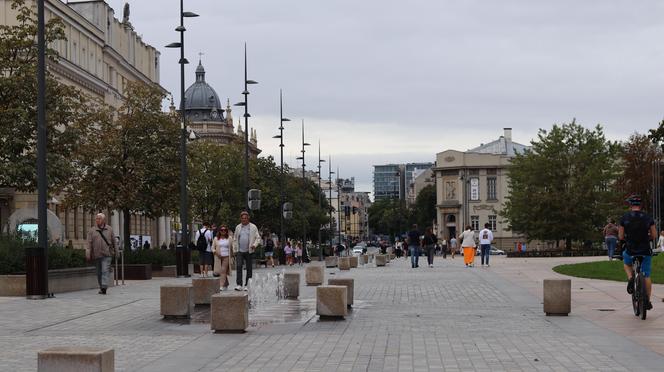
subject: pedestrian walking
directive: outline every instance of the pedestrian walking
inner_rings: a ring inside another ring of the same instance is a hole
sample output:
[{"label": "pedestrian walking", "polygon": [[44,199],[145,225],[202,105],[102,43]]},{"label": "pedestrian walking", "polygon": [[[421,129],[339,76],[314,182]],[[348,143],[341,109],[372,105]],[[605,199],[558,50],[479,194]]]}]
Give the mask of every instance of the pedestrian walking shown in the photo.
[{"label": "pedestrian walking", "polygon": [[481,253],[480,251],[481,257],[481,265],[484,266],[486,262],[486,267],[489,267],[489,261],[491,246],[492,241],[493,243],[493,235],[490,229],[490,224],[485,222],[484,229],[480,231],[479,238]]},{"label": "pedestrian walking", "polygon": [[[273,240],[272,239],[268,233],[265,238],[265,248],[264,252],[266,259],[271,265],[274,269],[274,259],[273,261],[274,249],[275,245]],[[266,264],[267,266],[267,261]]]},{"label": "pedestrian walking", "polygon": [[290,241],[287,241],[284,249],[284,253],[286,257],[286,264],[290,266],[294,265],[293,264],[293,249]]},{"label": "pedestrian walking", "polygon": [[664,230],[662,231],[661,231],[657,242],[657,246],[656,250],[659,252],[664,252]]},{"label": "pedestrian walking", "polygon": [[[244,211],[240,215],[241,223],[236,226],[232,241],[234,254],[236,255],[236,291],[248,291],[248,283],[252,276],[252,258],[256,247],[260,245],[261,239],[258,229],[254,224],[250,222],[250,217],[248,212]],[[243,288],[242,284],[242,269],[246,264],[246,280]]]},{"label": "pedestrian walking", "polygon": [[112,257],[115,256],[117,251],[112,227],[106,224],[106,216],[102,213],[98,213],[95,218],[95,226],[90,228],[87,236],[86,259],[93,262],[95,266],[99,288],[99,294],[106,294],[110,279],[110,268]]},{"label": "pedestrian walking", "polygon": [[447,241],[444,237],[441,243],[441,249],[442,251],[443,259],[447,259],[446,258],[448,252],[448,248]]},{"label": "pedestrian walking", "polygon": [[233,256],[232,239],[229,233],[227,226],[221,225],[217,231],[217,233],[213,241],[212,248],[218,263],[215,267],[215,271],[220,275],[220,290],[224,291],[228,290],[229,284],[228,276],[231,276],[231,268],[230,261]]},{"label": "pedestrian walking", "polygon": [[206,220],[203,224],[203,227],[198,230],[195,235],[196,247],[199,252],[199,256],[200,272],[201,277],[208,277],[208,272],[211,267],[213,263],[212,245],[213,235],[210,225]]},{"label": "pedestrian walking", "polygon": [[407,234],[407,241],[409,249],[409,253],[411,257],[411,265],[413,269],[419,267],[418,262],[419,264],[420,246],[421,243],[420,238],[420,234],[417,224],[413,224],[411,230]]},{"label": "pedestrian walking", "polygon": [[302,266],[303,262],[303,252],[302,245],[301,243],[297,243],[295,251],[296,261],[299,266]]},{"label": "pedestrian walking", "polygon": [[432,268],[434,259],[435,250],[437,239],[436,235],[433,232],[431,227],[428,227],[425,231],[424,236],[422,240],[422,248],[423,246],[427,255],[427,261],[430,268]]},{"label": "pedestrian walking", "polygon": [[458,247],[457,244],[457,240],[455,236],[452,236],[450,240],[450,246],[451,254],[451,258],[454,259],[455,255],[457,252]]},{"label": "pedestrian walking", "polygon": [[609,219],[608,223],[604,226],[603,230],[603,234],[605,239],[605,241],[607,248],[607,253],[609,261],[613,260],[613,258],[617,244],[619,228],[616,224],[614,219]]},{"label": "pedestrian walking", "polygon": [[475,246],[476,248],[474,233],[472,230],[471,226],[467,225],[464,232],[458,237],[461,241],[461,246],[463,250],[464,262],[466,267],[474,267]]}]

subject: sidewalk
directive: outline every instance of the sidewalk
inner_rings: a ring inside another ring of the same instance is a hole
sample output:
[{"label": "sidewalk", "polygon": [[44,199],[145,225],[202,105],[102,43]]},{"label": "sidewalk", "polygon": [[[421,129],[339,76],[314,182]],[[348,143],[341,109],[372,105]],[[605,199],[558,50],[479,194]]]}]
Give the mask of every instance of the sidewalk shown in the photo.
[{"label": "sidewalk", "polygon": [[[96,295],[96,289],[58,295],[55,299],[32,301],[21,298],[0,298],[0,369],[11,371],[36,371],[36,351],[53,346],[78,345],[114,347],[117,371],[453,371],[614,370],[618,371],[657,370],[664,364],[664,357],[642,346],[642,340],[623,337],[620,332],[607,329],[601,319],[593,319],[590,315],[624,318],[624,332],[660,322],[659,313],[664,307],[655,303],[655,310],[644,323],[632,316],[626,294],[621,296],[618,291],[622,284],[587,284],[574,280],[573,313],[568,317],[544,317],[537,283],[543,278],[557,275],[545,269],[551,262],[535,262],[516,259],[494,259],[490,268],[463,268],[462,259],[446,260],[436,257],[436,267],[428,268],[424,257],[420,268],[412,269],[406,260],[393,261],[387,268],[356,268],[348,272],[326,268],[326,277],[351,277],[355,279],[355,307],[345,321],[319,321],[313,312],[315,288],[302,286],[300,301],[288,301],[250,314],[251,327],[246,334],[213,334],[205,322],[165,322],[159,316],[159,285],[170,282],[186,283],[188,279],[155,279],[110,289],[107,296]],[[612,293],[613,289],[598,290],[603,286],[615,289],[616,311],[609,314],[591,309],[608,306],[604,293]],[[578,291],[591,292],[592,296],[579,298]],[[274,269],[258,269],[255,273],[266,274]],[[304,271],[297,267],[288,267],[289,271]]]},{"label": "sidewalk", "polygon": [[506,261],[510,264],[501,264],[490,269],[510,281],[513,285],[517,285],[526,289],[532,294],[542,300],[542,284],[544,279],[555,278],[572,278],[572,315],[581,317],[591,321],[600,327],[608,329],[632,340],[664,356],[664,304],[661,299],[664,294],[664,284],[654,284],[652,300],[654,308],[648,312],[646,321],[635,321],[639,319],[633,315],[631,300],[626,291],[626,283],[620,282],[569,277],[556,273],[551,270],[554,266],[571,263],[605,260],[605,257],[588,257],[584,258],[511,258]]}]

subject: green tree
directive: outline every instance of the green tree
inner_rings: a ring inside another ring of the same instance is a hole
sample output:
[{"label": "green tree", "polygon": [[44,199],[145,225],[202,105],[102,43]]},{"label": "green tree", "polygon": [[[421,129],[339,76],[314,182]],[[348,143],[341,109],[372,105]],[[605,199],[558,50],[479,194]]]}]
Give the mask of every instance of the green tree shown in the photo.
[{"label": "green tree", "polygon": [[403,200],[391,199],[381,199],[374,202],[368,210],[369,225],[375,234],[385,234],[394,237],[407,230],[414,221],[413,215],[412,211],[407,208]]},{"label": "green tree", "polygon": [[509,185],[510,191],[501,214],[512,231],[525,234],[528,240],[564,240],[567,249],[571,249],[572,241],[591,239],[597,236],[598,230],[605,222],[607,217],[613,215],[619,197],[614,188],[620,170],[617,160],[620,155],[620,145],[606,139],[601,126],[597,126],[591,131],[573,121],[568,124],[556,125],[549,131],[540,129],[537,140],[531,142],[532,148],[521,154],[517,154],[509,168],[510,176]]},{"label": "green tree", "polygon": [[[36,112],[37,90],[36,72],[37,48],[35,41],[37,32],[36,15],[32,7],[26,6],[25,0],[13,0],[10,7],[18,13],[16,26],[0,25],[0,187],[12,187],[22,191],[30,192],[36,190],[36,143],[37,137]],[[98,119],[98,103],[92,101],[75,88],[58,82],[47,69],[46,78],[46,105],[48,184],[49,190],[60,191],[72,176],[76,169],[70,158],[80,141],[87,136],[87,131]],[[47,46],[65,38],[62,22],[55,17],[46,22],[45,37]],[[46,55],[49,64],[58,63],[57,51],[47,47]]]},{"label": "green tree", "polygon": [[412,213],[414,218],[420,229],[424,230],[425,227],[431,226],[436,219],[436,204],[437,202],[436,189],[434,185],[428,185],[421,190],[417,197]]},{"label": "green tree", "polygon": [[104,110],[104,119],[91,129],[91,133],[77,151],[74,158],[80,172],[67,189],[67,204],[81,206],[90,210],[121,210],[124,218],[124,242],[127,247],[129,243],[131,213],[141,213],[149,217],[157,217],[165,215],[176,210],[179,196],[179,129],[175,118],[162,111],[162,102],[166,95],[157,87],[140,82],[130,82],[125,91],[125,102],[117,112],[110,109]]}]

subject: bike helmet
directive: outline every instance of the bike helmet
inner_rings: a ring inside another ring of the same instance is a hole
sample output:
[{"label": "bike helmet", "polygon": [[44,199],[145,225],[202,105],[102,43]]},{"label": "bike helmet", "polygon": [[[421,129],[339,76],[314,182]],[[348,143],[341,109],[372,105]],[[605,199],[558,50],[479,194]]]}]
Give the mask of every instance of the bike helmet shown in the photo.
[{"label": "bike helmet", "polygon": [[641,197],[637,194],[632,194],[626,201],[627,203],[632,206],[640,206],[642,201]]}]

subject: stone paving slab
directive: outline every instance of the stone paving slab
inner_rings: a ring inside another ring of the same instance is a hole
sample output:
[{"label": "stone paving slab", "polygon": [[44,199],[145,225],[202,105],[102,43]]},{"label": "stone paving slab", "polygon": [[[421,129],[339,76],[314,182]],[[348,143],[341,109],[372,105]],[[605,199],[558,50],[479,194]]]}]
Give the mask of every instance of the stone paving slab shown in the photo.
[{"label": "stone paving slab", "polygon": [[[574,307],[569,317],[544,317],[541,299],[534,290],[536,279],[514,280],[512,274],[521,266],[530,270],[532,265],[511,259],[493,260],[491,268],[464,268],[461,260],[437,259],[435,268],[411,269],[407,260],[395,260],[383,268],[367,267],[341,272],[335,268],[325,268],[325,276],[355,278],[355,305],[345,321],[320,321],[313,311],[316,288],[301,284],[299,301],[285,300],[250,311],[250,327],[246,334],[213,334],[205,320],[205,308],[197,309],[199,317],[189,322],[163,321],[159,314],[159,286],[165,283],[186,283],[189,279],[162,278],[132,282],[124,286],[110,289],[108,296],[100,296],[93,290],[60,294],[54,299],[34,301],[17,298],[0,298],[0,370],[35,371],[38,351],[53,346],[107,346],[115,349],[117,371],[484,371],[614,371],[657,370],[664,364],[664,358],[646,347],[577,314]],[[256,269],[257,275],[280,269]],[[285,270],[303,272],[302,268],[290,267]]]}]

